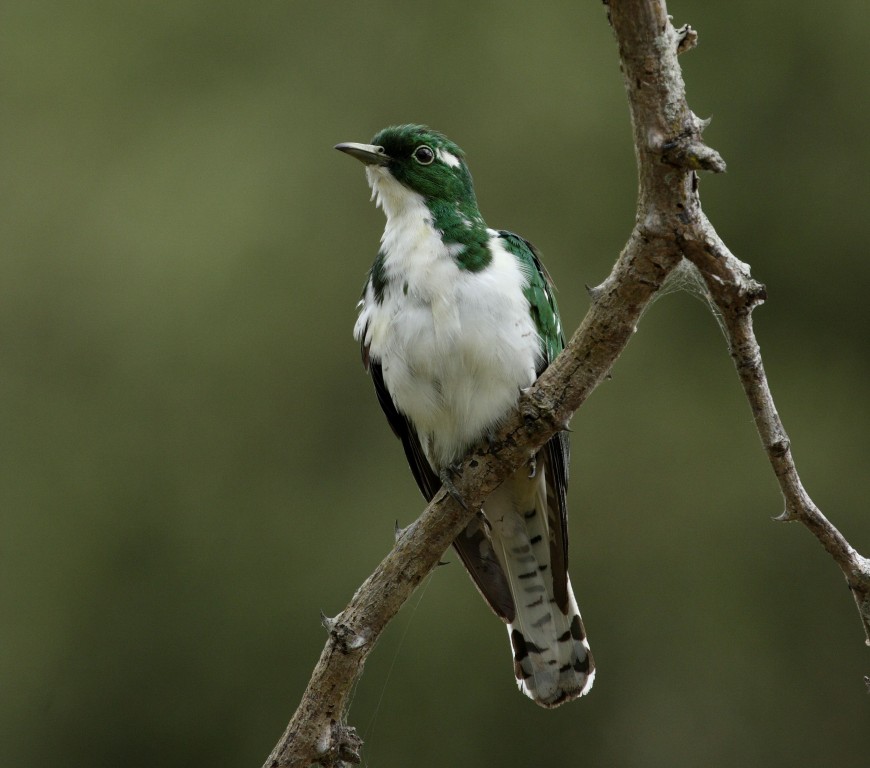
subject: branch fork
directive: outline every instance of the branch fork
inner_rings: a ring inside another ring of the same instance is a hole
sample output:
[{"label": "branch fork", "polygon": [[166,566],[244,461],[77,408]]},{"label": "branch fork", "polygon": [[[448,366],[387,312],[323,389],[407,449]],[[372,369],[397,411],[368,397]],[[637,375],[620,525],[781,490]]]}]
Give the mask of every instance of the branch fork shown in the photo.
[{"label": "branch fork", "polygon": [[700,208],[697,172],[725,172],[725,162],[700,139],[706,124],[689,110],[677,55],[695,46],[698,34],[688,25],[675,30],[662,0],[604,0],[616,39],[632,118],[639,179],[638,207],[634,229],[608,277],[598,287],[586,288],[593,303],[565,349],[533,386],[521,393],[516,414],[461,461],[459,470],[414,523],[402,530],[397,528],[395,545],[336,618],[321,617],[330,635],[297,710],[263,768],[308,768],[312,763],[331,768],[359,762],[360,738],[344,723],[351,692],[366,659],[384,628],[499,483],[518,468],[555,433],[566,428],[572,415],[608,374],[634,332],[641,315],[672,271],[685,259],[696,268],[723,323],[731,356],[751,409],[761,441],[784,497],[785,509],[777,520],[801,522],[816,536],[841,569],[852,592],[870,646],[870,561],[856,552],[814,504],[802,485],[793,460],[790,442],[775,407],[752,326],[752,311],[766,299],[765,287],[752,278],[748,267],[728,250]]}]

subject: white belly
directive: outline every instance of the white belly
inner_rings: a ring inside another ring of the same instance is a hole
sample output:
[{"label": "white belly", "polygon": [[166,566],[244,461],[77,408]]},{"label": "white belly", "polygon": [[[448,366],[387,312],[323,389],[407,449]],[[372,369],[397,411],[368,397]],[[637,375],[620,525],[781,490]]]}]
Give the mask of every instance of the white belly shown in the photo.
[{"label": "white belly", "polygon": [[389,279],[381,303],[376,303],[370,289],[364,298],[356,331],[358,337],[364,330],[372,359],[381,361],[385,384],[399,410],[411,420],[432,465],[438,470],[460,458],[469,447],[508,414],[515,404],[520,390],[534,382],[542,348],[523,291],[526,281],[515,258],[502,247],[495,232],[489,243],[494,260],[477,274],[460,270],[438,237],[418,237],[412,260],[407,247],[388,254],[384,264]]}]

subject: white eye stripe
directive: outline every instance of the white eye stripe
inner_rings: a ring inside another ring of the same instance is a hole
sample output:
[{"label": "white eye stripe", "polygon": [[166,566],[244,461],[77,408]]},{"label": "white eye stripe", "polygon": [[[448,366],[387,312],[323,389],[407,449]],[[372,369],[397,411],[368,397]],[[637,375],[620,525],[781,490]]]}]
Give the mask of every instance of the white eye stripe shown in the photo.
[{"label": "white eye stripe", "polygon": [[439,148],[436,150],[436,154],[439,160],[451,167],[459,167],[461,163],[457,157],[451,153]]}]

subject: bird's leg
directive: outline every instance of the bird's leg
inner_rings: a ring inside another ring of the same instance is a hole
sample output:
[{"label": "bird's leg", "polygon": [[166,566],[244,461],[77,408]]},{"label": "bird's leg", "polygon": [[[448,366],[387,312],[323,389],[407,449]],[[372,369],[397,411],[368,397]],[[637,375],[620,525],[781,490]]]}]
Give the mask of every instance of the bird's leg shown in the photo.
[{"label": "bird's leg", "polygon": [[461,470],[461,464],[455,463],[446,466],[440,470],[439,477],[444,488],[449,494],[464,510],[468,511],[469,507],[466,501],[453,482],[453,477],[457,476]]}]

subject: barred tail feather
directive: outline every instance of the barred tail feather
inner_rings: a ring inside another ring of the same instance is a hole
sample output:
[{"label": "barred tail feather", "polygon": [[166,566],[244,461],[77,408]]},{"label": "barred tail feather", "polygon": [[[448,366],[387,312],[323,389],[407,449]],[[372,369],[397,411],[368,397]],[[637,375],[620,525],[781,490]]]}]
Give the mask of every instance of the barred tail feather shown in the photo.
[{"label": "barred tail feather", "polygon": [[493,493],[487,503],[486,513],[492,525],[490,534],[501,565],[505,573],[515,607],[514,615],[508,618],[508,631],[514,658],[514,670],[520,690],[541,706],[551,708],[584,695],[593,685],[595,668],[581,617],[566,570],[560,536],[547,513],[547,485],[543,477],[532,479],[519,473]]},{"label": "barred tail feather", "polygon": [[[591,689],[595,675],[595,667],[580,614],[569,581],[568,590],[568,613],[563,613],[552,598],[548,600],[542,592],[537,599],[524,604],[520,597],[515,620],[507,627],[514,655],[514,669],[520,690],[541,706],[552,708],[583,695]],[[521,591],[527,587],[519,586]]]}]

